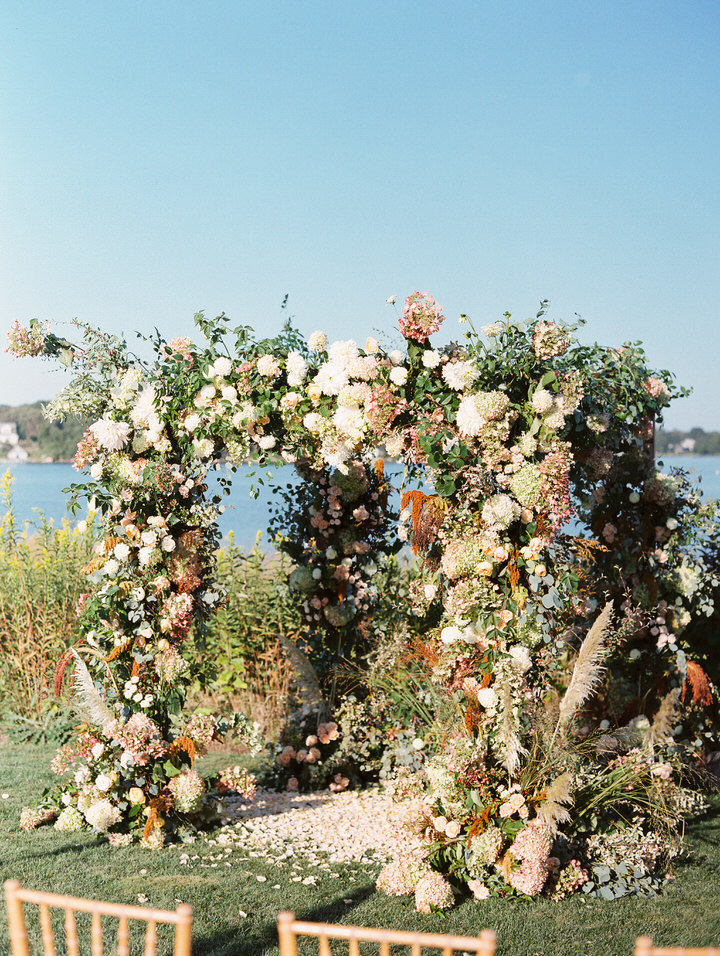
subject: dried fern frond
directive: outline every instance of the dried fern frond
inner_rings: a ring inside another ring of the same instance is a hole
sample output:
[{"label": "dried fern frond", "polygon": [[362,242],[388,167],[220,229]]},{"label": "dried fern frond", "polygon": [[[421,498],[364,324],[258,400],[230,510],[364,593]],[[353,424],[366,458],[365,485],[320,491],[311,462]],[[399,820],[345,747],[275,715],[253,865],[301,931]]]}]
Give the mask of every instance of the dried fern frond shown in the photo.
[{"label": "dried fern frond", "polygon": [[673,737],[672,731],[677,719],[680,707],[680,688],[673,688],[662,700],[654,718],[648,733],[648,745],[651,749],[656,745],[672,741]]},{"label": "dried fern frond", "polygon": [[559,715],[559,726],[567,723],[591,695],[599,683],[603,670],[603,663],[608,652],[606,640],[610,628],[613,609],[613,602],[608,602],[583,641],[576,660],[571,680],[560,704]]},{"label": "dried fern frond", "polygon": [[293,641],[283,635],[278,635],[278,642],[283,654],[292,669],[292,677],[296,687],[298,695],[302,703],[312,707],[321,707],[323,703],[323,696],[317,675],[306,655]]},{"label": "dried fern frond", "polygon": [[518,733],[513,711],[513,698],[510,677],[506,674],[502,679],[500,689],[501,711],[499,730],[499,735],[504,751],[504,763],[511,777],[516,775],[520,767],[520,757],[524,753]]},{"label": "dried fern frond", "polygon": [[558,832],[560,825],[571,820],[571,816],[565,805],[571,804],[573,799],[572,790],[572,778],[569,772],[564,772],[551,784],[546,793],[545,798],[538,809],[537,816],[538,820],[550,829],[554,835]]},{"label": "dried fern frond", "polygon": [[73,677],[73,685],[75,696],[73,703],[80,718],[92,725],[100,727],[105,723],[113,719],[113,714],[108,708],[102,696],[95,687],[91,676],[84,662],[74,649],[70,649],[75,662],[75,669]]}]

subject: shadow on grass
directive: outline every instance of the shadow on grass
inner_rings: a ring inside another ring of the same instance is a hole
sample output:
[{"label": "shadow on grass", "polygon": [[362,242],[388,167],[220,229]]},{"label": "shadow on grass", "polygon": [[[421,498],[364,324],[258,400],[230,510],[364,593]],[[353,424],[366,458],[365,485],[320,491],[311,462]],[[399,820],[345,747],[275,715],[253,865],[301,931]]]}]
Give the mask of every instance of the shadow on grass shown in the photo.
[{"label": "shadow on grass", "polygon": [[[193,956],[257,956],[278,950],[277,922],[273,920],[264,923],[261,927],[255,928],[251,938],[241,939],[237,930],[224,932],[210,936],[193,937]],[[348,910],[363,903],[376,892],[374,883],[348,893],[342,898],[337,898],[323,906],[295,913],[296,918],[312,922],[334,922],[347,921]]]}]

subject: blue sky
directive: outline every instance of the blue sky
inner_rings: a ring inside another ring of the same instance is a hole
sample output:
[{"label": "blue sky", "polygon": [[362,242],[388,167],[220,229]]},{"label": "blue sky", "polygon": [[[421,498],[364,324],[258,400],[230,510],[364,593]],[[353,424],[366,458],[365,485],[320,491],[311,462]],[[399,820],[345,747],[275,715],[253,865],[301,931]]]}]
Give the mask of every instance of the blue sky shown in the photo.
[{"label": "blue sky", "polygon": [[[540,299],[551,298],[554,318],[585,317],[583,338],[611,345],[642,338],[653,365],[670,368],[696,393],[667,414],[668,426],[720,428],[720,176],[720,7],[714,2],[623,1],[405,2],[280,2],[3,0],[0,17],[0,325],[34,317],[65,322],[74,316],[116,331],[158,327],[167,335],[192,334],[192,315],[201,308],[273,333],[285,292],[301,329],[360,339],[394,321],[385,297],[428,288],[445,307],[449,338],[461,311],[484,323],[508,310],[522,320],[533,314]],[[48,398],[61,382],[45,365],[0,354],[0,404]]]}]

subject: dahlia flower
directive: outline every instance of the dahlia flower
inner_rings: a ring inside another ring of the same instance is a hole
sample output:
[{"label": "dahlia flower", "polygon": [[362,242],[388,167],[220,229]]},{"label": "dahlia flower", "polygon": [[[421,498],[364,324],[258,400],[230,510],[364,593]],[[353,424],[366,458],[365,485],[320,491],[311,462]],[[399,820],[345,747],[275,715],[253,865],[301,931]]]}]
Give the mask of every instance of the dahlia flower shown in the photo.
[{"label": "dahlia flower", "polygon": [[256,366],[258,373],[262,376],[269,379],[275,379],[281,372],[280,366],[276,358],[270,354],[264,354],[257,361]]},{"label": "dahlia flower", "polygon": [[520,508],[515,500],[508,495],[498,494],[488,499],[485,503],[482,510],[482,522],[494,530],[505,530],[520,517]]},{"label": "dahlia flower", "polygon": [[128,443],[131,427],[129,423],[122,421],[115,421],[106,414],[103,418],[95,422],[90,426],[90,430],[95,437],[99,445],[104,449],[111,452],[118,451],[124,447]]},{"label": "dahlia flower", "polygon": [[477,369],[472,361],[452,361],[443,366],[442,373],[443,378],[448,386],[455,391],[462,391],[469,387],[477,377],[478,373]]}]

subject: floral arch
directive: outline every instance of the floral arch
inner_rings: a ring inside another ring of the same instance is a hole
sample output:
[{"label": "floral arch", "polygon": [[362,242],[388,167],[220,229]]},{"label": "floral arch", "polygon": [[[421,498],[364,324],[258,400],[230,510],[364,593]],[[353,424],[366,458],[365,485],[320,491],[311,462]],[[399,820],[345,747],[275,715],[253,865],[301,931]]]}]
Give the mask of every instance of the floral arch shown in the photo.
[{"label": "floral arch", "polygon": [[[91,482],[75,490],[94,499],[100,534],[78,618],[78,639],[58,668],[73,664],[76,697],[85,721],[80,739],[56,757],[57,772],[72,771],[44,809],[26,812],[25,826],[54,818],[68,829],[90,824],[118,845],[136,840],[156,847],[196,826],[211,794],[191,764],[224,725],[222,719],[182,713],[193,634],[200,635],[222,598],[213,576],[219,497],[207,498],[208,469],[281,459],[296,466],[302,481],[285,511],[282,546],[295,562],[289,579],[313,632],[313,660],[326,678],[339,658],[366,653],[364,642],[377,598],[376,571],[399,546],[382,459],[401,461],[410,475],[423,473],[433,493],[414,488],[404,493],[399,533],[423,559],[410,596],[415,621],[409,640],[459,715],[438,739],[412,823],[424,847],[413,873],[442,872],[477,892],[534,894],[551,885],[562,895],[583,883],[581,867],[570,851],[554,865],[547,860],[562,827],[586,812],[587,794],[603,780],[668,801],[654,768],[664,759],[683,691],[689,686],[695,711],[708,702],[707,679],[682,631],[697,612],[714,613],[707,534],[712,521],[684,480],[656,472],[652,452],[652,426],[674,394],[670,372],[652,373],[638,344],[612,349],[577,344],[573,328],[547,320],[545,306],[523,326],[504,319],[477,331],[463,315],[463,341],[435,350],[429,340],[445,318],[428,292],[408,295],[398,321],[406,349],[384,350],[375,339],[331,342],[319,331],[306,340],[288,323],[278,337],[255,341],[250,329],[195,316],[205,343],[155,338],[153,363],[130,356],[123,342],[85,327],[83,346],[73,346],[38,323],[10,331],[11,352],[54,357],[77,370],[74,378],[47,410],[55,418],[79,411],[95,420],[76,451],[75,466],[90,473]],[[639,687],[619,720],[601,683],[605,664]],[[591,752],[579,743],[612,723],[625,728]],[[380,880],[390,893],[409,880],[406,860]],[[642,761],[621,757],[629,738],[644,747]],[[250,788],[249,781],[220,779],[217,788]],[[570,518],[583,520],[585,533],[567,534]],[[696,717],[696,745],[708,726]],[[612,658],[622,640],[631,651]]]}]

